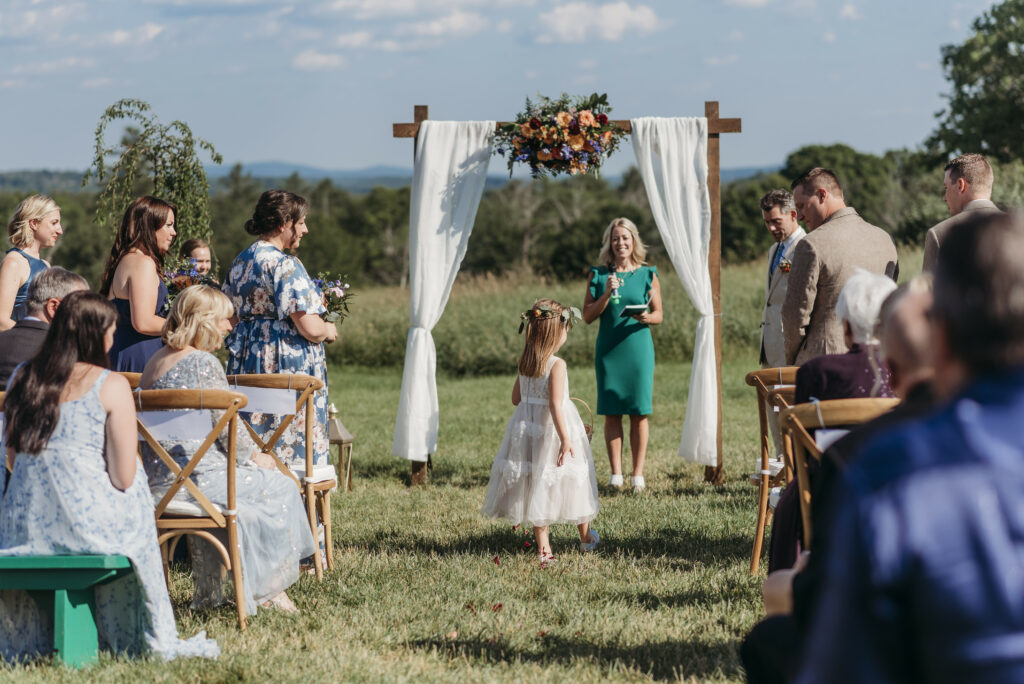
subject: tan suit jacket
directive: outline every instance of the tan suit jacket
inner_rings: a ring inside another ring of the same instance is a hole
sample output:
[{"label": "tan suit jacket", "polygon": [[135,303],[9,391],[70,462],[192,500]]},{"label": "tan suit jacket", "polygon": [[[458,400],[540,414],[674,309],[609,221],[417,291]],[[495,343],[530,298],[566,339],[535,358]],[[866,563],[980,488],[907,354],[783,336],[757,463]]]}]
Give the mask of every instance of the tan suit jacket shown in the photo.
[{"label": "tan suit jacket", "polygon": [[[763,367],[774,367],[785,366],[786,362],[782,320],[782,309],[788,288],[789,272],[782,269],[781,262],[774,273],[769,272],[777,251],[784,243],[775,243],[769,251],[766,273],[766,293],[761,325],[761,343],[760,360]],[[791,262],[795,247],[806,234],[804,230],[798,227],[791,236],[782,258]]]},{"label": "tan suit jacket", "polygon": [[842,325],[836,313],[836,305],[843,286],[857,268],[890,276],[895,280],[898,276],[898,259],[894,242],[885,231],[864,221],[852,207],[844,207],[834,213],[820,226],[806,235],[794,249],[787,293],[782,314],[787,364],[798,365],[819,355],[845,353],[846,349]]},{"label": "tan suit jacket", "polygon": [[944,220],[929,229],[926,234],[923,266],[922,271],[933,272],[937,263],[939,249],[948,232],[955,226],[981,214],[1002,213],[994,203],[985,199],[978,199],[967,203],[959,213]]}]

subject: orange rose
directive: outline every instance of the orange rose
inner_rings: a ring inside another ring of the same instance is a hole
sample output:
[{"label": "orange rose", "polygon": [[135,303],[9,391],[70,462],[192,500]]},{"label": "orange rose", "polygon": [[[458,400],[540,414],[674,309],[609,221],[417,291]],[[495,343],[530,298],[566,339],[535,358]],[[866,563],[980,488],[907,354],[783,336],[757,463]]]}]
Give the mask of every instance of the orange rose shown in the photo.
[{"label": "orange rose", "polygon": [[603,133],[602,136],[603,139],[606,143],[612,139],[612,131],[608,130]]},{"label": "orange rose", "polygon": [[589,140],[585,143],[584,148],[584,150],[588,152],[594,152],[595,150],[591,141]]},{"label": "orange rose", "polygon": [[584,110],[578,114],[578,122],[580,126],[584,126],[591,127],[596,126],[596,120],[594,116],[590,110]]},{"label": "orange rose", "polygon": [[528,123],[523,123],[520,127],[520,135],[525,138],[532,137],[533,131]]},{"label": "orange rose", "polygon": [[555,118],[557,123],[559,127],[564,128],[568,127],[572,120],[571,115],[567,112],[562,111],[557,114]]},{"label": "orange rose", "polygon": [[545,148],[537,152],[537,159],[540,161],[548,161],[553,157],[549,149]]},{"label": "orange rose", "polygon": [[558,139],[558,129],[554,127],[549,127],[544,129],[544,143],[548,145],[553,145]]},{"label": "orange rose", "polygon": [[579,151],[583,149],[585,142],[585,138],[581,135],[578,134],[569,136],[568,141],[570,148],[574,151]]}]

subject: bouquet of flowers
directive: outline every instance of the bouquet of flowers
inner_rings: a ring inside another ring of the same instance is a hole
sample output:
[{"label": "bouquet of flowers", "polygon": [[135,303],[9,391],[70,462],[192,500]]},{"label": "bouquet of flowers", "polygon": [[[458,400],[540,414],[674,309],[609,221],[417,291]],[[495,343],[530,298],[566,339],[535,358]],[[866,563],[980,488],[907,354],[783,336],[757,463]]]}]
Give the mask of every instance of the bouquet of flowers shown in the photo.
[{"label": "bouquet of flowers", "polygon": [[176,264],[172,264],[170,268],[163,271],[163,278],[168,292],[164,307],[164,315],[169,312],[177,296],[188,287],[195,285],[206,285],[219,289],[219,285],[210,273],[200,274],[196,269],[196,262],[193,258]]},{"label": "bouquet of flowers", "polygon": [[321,271],[313,281],[322,293],[323,303],[327,311],[322,316],[324,320],[330,323],[341,322],[349,315],[348,300],[354,295],[349,291],[350,287],[345,280],[345,276],[333,276]]},{"label": "bouquet of flowers", "polygon": [[605,94],[592,94],[586,97],[572,97],[564,93],[556,100],[541,96],[537,102],[527,98],[524,111],[517,115],[515,121],[501,127],[495,135],[496,154],[504,156],[507,151],[510,176],[516,163],[528,164],[534,176],[597,172],[603,162],[617,147],[625,133],[609,120],[608,114],[611,110]]}]

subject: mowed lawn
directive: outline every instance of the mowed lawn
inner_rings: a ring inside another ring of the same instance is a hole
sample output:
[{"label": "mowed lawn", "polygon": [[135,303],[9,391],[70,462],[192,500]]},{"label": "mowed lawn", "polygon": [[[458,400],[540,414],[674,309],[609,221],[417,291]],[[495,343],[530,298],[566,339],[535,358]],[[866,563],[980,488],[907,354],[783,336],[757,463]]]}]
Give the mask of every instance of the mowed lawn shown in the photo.
[{"label": "mowed lawn", "polygon": [[[757,364],[756,348],[727,343],[723,393],[726,485],[716,489],[703,483],[703,467],[684,462],[677,454],[688,390],[689,364],[680,362],[657,364],[646,492],[638,496],[605,488],[609,471],[598,421],[594,445],[602,509],[594,524],[603,539],[596,553],[584,556],[576,550],[576,529],[565,525],[552,530],[557,566],[540,569],[529,532],[479,516],[491,464],[511,412],[512,364],[507,374],[482,377],[439,375],[440,439],[429,486],[409,488],[409,464],[390,455],[402,369],[333,365],[330,370],[331,399],[355,437],[355,490],[333,495],[336,568],[322,583],[305,576],[289,592],[302,612],[297,617],[262,610],[241,634],[230,607],[195,613],[188,608],[192,588],[184,567],[172,571],[172,596],[182,636],[204,630],[219,641],[223,653],[218,661],[186,660],[171,662],[118,660],[107,655],[82,674],[44,662],[16,667],[0,665],[0,680],[24,682],[77,680],[104,681],[579,681],[743,681],[737,650],[741,638],[761,616],[760,577],[748,575],[757,490],[747,481],[757,453],[757,422],[752,391],[742,379]],[[730,339],[755,338],[763,265],[729,267],[723,275],[727,328],[740,326]],[[498,307],[509,311],[495,316],[514,330],[516,313],[537,294],[524,285],[512,291],[492,285],[493,292],[456,291],[445,314],[470,320]],[[404,316],[409,302],[396,289],[363,292],[341,334],[365,335],[366,321]],[[571,393],[594,405],[595,383],[591,366],[579,363],[570,368]],[[920,251],[904,254],[904,278],[919,270]],[[555,296],[567,297],[583,288],[557,285]],[[593,336],[593,327],[570,334]]]}]

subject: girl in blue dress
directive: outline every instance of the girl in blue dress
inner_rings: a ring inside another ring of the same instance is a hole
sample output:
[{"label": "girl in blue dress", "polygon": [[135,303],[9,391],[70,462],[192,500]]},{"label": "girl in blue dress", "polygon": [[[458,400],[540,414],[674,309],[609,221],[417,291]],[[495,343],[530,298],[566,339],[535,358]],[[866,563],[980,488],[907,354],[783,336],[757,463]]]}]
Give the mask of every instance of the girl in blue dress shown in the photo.
[{"label": "girl in blue dress", "polygon": [[53,247],[63,232],[59,207],[51,198],[41,195],[33,195],[20,202],[8,224],[8,234],[12,247],[0,263],[0,331],[10,329],[26,315],[25,304],[29,284],[36,275],[49,267],[49,263],[41,259],[39,250]]},{"label": "girl in blue dress", "polygon": [[[317,465],[329,463],[329,445],[327,431],[327,392],[326,359],[323,344],[337,339],[337,328],[320,317],[326,311],[322,294],[298,258],[285,252],[296,249],[307,232],[306,219],[308,204],[304,198],[286,191],[267,190],[259,199],[252,218],[245,225],[245,231],[259,238],[234,259],[222,288],[234,305],[238,322],[226,341],[229,354],[227,374],[301,373],[321,379],[325,387],[314,395],[316,425],[312,430],[314,459]],[[280,438],[278,456],[298,468],[305,460],[305,412],[300,412]],[[251,425],[263,437],[268,437],[280,422],[274,415],[253,413]]]}]

